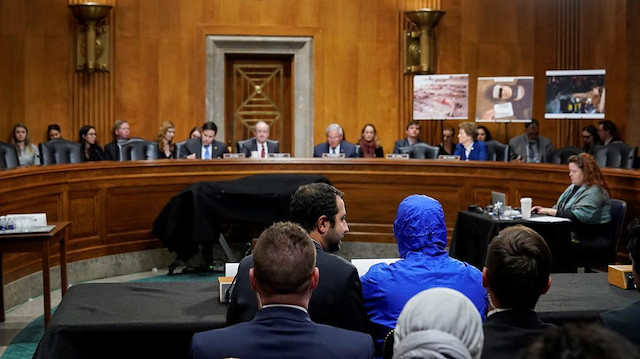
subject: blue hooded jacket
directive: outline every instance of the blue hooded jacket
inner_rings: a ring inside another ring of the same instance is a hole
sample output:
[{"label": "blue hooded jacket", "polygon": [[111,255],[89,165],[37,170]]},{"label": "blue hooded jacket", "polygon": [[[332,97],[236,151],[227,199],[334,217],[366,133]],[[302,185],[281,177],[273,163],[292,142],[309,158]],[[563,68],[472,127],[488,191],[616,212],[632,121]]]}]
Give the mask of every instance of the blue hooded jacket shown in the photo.
[{"label": "blue hooded jacket", "polygon": [[[369,317],[374,326],[375,335],[379,346],[388,331],[395,327],[398,316],[408,300],[423,290],[435,287],[444,287],[454,289],[462,293],[472,301],[483,319],[487,316],[488,298],[485,290],[482,286],[482,273],[475,267],[450,257],[445,249],[447,242],[447,233],[442,206],[436,199],[423,195],[411,195],[400,203],[394,225],[394,232],[401,259],[391,264],[380,263],[371,267],[361,280],[366,309]],[[437,310],[437,308],[425,308],[425,310]]]}]

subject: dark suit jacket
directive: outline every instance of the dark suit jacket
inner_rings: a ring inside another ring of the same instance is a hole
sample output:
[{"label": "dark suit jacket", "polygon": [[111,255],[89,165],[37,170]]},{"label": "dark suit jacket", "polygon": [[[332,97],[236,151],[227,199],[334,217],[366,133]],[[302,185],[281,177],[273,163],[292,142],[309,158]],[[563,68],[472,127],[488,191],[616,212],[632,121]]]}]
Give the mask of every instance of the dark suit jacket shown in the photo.
[{"label": "dark suit jacket", "polygon": [[[201,159],[202,155],[202,142],[200,138],[195,138],[187,141],[182,147],[180,151],[179,158],[186,158],[189,154],[195,153],[197,159]],[[228,153],[227,148],[224,143],[214,140],[211,145],[211,158],[222,158],[224,153]]]},{"label": "dark suit jacket", "polygon": [[[395,141],[393,153],[395,154],[399,154],[400,152],[399,148],[402,147],[406,147],[411,146],[407,138],[406,138],[399,140]],[[421,142],[423,141],[419,140],[415,143],[423,143]]]},{"label": "dark suit jacket", "polygon": [[599,314],[599,322],[606,327],[607,327],[620,334],[636,345],[640,347],[640,300],[624,307]]},{"label": "dark suit jacket", "polygon": [[[309,314],[314,322],[362,332],[368,332],[369,323],[365,309],[360,279],[354,266],[339,256],[326,252],[315,242],[317,255],[316,264],[319,269],[320,274],[318,287],[313,291],[309,306]],[[227,314],[227,324],[229,325],[252,320],[258,308],[256,294],[251,288],[249,282],[249,269],[253,267],[253,256],[247,256],[240,261],[235,284],[231,293],[229,308]]]},{"label": "dark suit jacket", "polygon": [[539,337],[547,330],[555,327],[553,324],[545,323],[541,321],[536,313],[532,310],[518,310],[514,309],[495,313],[489,315],[483,325],[484,333],[484,344],[481,359],[508,359],[517,358],[520,351],[528,346],[531,342]]},{"label": "dark suit jacket", "polygon": [[[254,151],[258,151],[257,142],[258,141],[254,138],[253,140],[248,143],[243,145],[243,151],[245,155],[245,157],[251,157],[251,152]],[[268,153],[279,153],[279,143],[274,141],[267,140],[267,145]]]},{"label": "dark suit jacket", "polygon": [[258,311],[252,321],[220,329],[197,333],[192,337],[191,354],[192,359],[247,358],[299,358],[312,359],[343,358],[366,359],[373,358],[374,349],[371,337],[365,334],[314,323],[310,320],[309,315],[300,309],[276,306],[265,308]]},{"label": "dark suit jacket", "polygon": [[106,145],[104,149],[104,154],[105,158],[103,159],[108,160],[119,161],[120,159],[120,150],[117,144],[117,141],[114,140]]},{"label": "dark suit jacket", "polygon": [[[514,137],[509,140],[510,160],[514,160],[519,156],[526,161],[526,134],[522,134]],[[551,152],[554,150],[551,140],[543,136],[538,136],[539,153],[540,159],[540,163],[545,163],[549,162]]]},{"label": "dark suit jacket", "polygon": [[[340,144],[340,153],[344,153],[346,157],[356,157],[356,150],[355,145],[343,140]],[[314,147],[314,153],[313,157],[322,157],[322,153],[329,153],[329,146],[328,142],[324,142]]]}]

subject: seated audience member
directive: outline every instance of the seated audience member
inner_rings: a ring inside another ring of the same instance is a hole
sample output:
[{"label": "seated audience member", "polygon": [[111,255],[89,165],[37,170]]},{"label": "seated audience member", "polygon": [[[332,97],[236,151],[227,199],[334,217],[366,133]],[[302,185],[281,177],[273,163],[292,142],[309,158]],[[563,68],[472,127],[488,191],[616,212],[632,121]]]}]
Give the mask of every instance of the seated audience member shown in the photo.
[{"label": "seated audience member", "polygon": [[532,119],[530,123],[525,123],[525,133],[514,137],[509,140],[510,160],[521,162],[540,163],[548,162],[550,154],[554,150],[553,146],[548,138],[539,135],[539,123],[536,119]]},{"label": "seated audience member", "polygon": [[265,121],[260,121],[255,124],[254,131],[254,139],[247,144],[243,144],[243,150],[246,157],[251,157],[252,152],[256,152],[260,158],[267,158],[269,153],[279,153],[279,145],[275,142],[271,142],[267,141],[270,133],[270,127]]},{"label": "seated audience member", "polygon": [[157,140],[158,148],[159,159],[163,159],[176,158],[175,147],[173,140],[175,133],[175,127],[173,123],[168,121],[163,121],[159,129]]},{"label": "seated audience member", "polygon": [[400,314],[394,332],[393,359],[433,358],[462,359],[480,358],[483,345],[482,319],[470,300],[458,291],[448,288],[431,288],[421,292],[410,299]]},{"label": "seated audience member", "polygon": [[368,334],[352,331],[312,322],[308,312],[310,299],[314,290],[318,288],[319,279],[324,273],[320,274],[316,265],[316,251],[307,234],[300,226],[289,222],[281,222],[273,225],[264,231],[258,239],[253,253],[254,267],[249,270],[249,279],[252,288],[260,299],[260,307],[253,320],[224,328],[197,333],[192,337],[191,354],[192,359],[247,358],[357,358],[368,359],[373,357],[374,351],[372,339]]},{"label": "seated audience member", "polygon": [[412,195],[407,197],[400,203],[394,223],[394,233],[401,259],[391,264],[380,263],[372,266],[361,278],[366,310],[372,323],[379,350],[386,334],[395,327],[398,316],[409,299],[425,289],[436,287],[446,287],[458,290],[465,295],[474,303],[480,316],[484,318],[487,312],[488,302],[485,290],[482,286],[482,273],[473,266],[450,257],[446,249],[447,241],[447,231],[442,206],[436,199],[423,195]]},{"label": "seated audience member", "polygon": [[494,308],[490,311],[484,324],[484,346],[482,354],[483,359],[516,358],[519,352],[547,330],[556,326],[541,321],[534,310],[539,297],[547,292],[551,284],[550,271],[552,259],[550,249],[542,237],[532,229],[521,225],[516,225],[503,230],[489,243],[483,274],[483,284],[487,289]]},{"label": "seated audience member", "polygon": [[129,123],[125,120],[119,120],[114,123],[113,130],[114,140],[106,145],[104,149],[105,156],[105,160],[120,161],[120,151],[122,144],[128,140],[130,135],[130,128]]},{"label": "seated audience member", "polygon": [[[321,273],[318,286],[313,293],[309,305],[309,315],[314,322],[367,333],[369,324],[364,306],[361,283],[356,268],[344,259],[331,253],[339,250],[342,237],[349,230],[346,218],[346,209],[343,198],[344,194],[332,186],[324,183],[314,183],[302,186],[294,193],[290,206],[290,216],[292,221],[302,226],[307,232],[316,249],[317,254],[316,265]],[[228,325],[253,319],[258,307],[256,296],[250,288],[249,270],[254,264],[251,254],[240,261],[236,282],[231,294],[227,318]]]},{"label": "seated audience member", "polygon": [[191,131],[189,135],[190,140],[191,139],[196,138],[201,138],[202,128],[201,126],[195,126]]},{"label": "seated audience member", "polygon": [[[640,348],[640,300],[621,308],[600,314],[599,321],[602,325],[611,329],[624,337]],[[627,246],[632,264],[634,282],[637,290],[640,290],[640,219],[637,218],[628,225],[628,242]]]},{"label": "seated audience member", "polygon": [[491,133],[487,127],[481,125],[477,127],[477,140],[483,142],[491,141],[492,139]]},{"label": "seated audience member", "polygon": [[600,138],[598,134],[598,130],[593,126],[590,125],[583,128],[582,131],[582,135],[583,143],[582,152],[587,153],[593,155],[595,146],[601,144]]},{"label": "seated audience member", "polygon": [[581,324],[569,323],[559,328],[551,329],[525,350],[519,358],[524,359],[602,359],[640,359],[640,354],[637,348],[623,337],[612,331],[596,324]]},{"label": "seated audience member", "polygon": [[56,139],[61,137],[62,139],[60,126],[57,124],[49,124],[47,128],[47,136],[48,140]]},{"label": "seated audience member", "polygon": [[572,237],[572,249],[574,258],[587,258],[591,255],[599,256],[607,254],[611,250],[609,238],[610,206],[609,188],[597,164],[591,155],[582,153],[578,155],[574,155],[569,158],[569,175],[572,182],[560,196],[556,204],[551,208],[536,206],[531,207],[534,213],[571,219]]},{"label": "seated audience member", "polygon": [[403,139],[395,141],[393,153],[398,155],[400,152],[399,148],[410,146],[422,142],[418,137],[420,133],[421,129],[421,125],[419,121],[413,120],[406,127],[406,133],[407,137]]},{"label": "seated audience member", "polygon": [[355,145],[352,144],[344,140],[344,135],[342,127],[337,124],[330,124],[327,128],[325,133],[326,133],[327,142],[319,144],[314,147],[314,153],[313,157],[322,157],[323,153],[335,154],[344,153],[346,157],[356,157]]},{"label": "seated audience member", "polygon": [[41,161],[38,147],[30,142],[30,137],[26,125],[19,123],[13,127],[12,135],[10,141],[15,146],[20,166],[40,165]]},{"label": "seated audience member", "polygon": [[104,160],[104,153],[102,149],[97,142],[97,133],[94,127],[89,125],[84,125],[79,131],[79,142],[83,151],[83,157],[82,155],[83,162],[98,161]]},{"label": "seated audience member", "polygon": [[620,139],[618,138],[617,129],[615,123],[609,120],[604,120],[599,122],[598,129],[598,134],[603,145],[607,145],[611,143],[620,142]]},{"label": "seated audience member", "polygon": [[360,146],[360,150],[359,157],[369,158],[380,157],[384,157],[383,151],[378,138],[376,129],[373,124],[366,124],[363,128],[361,132],[361,137],[358,143]]},{"label": "seated audience member", "polygon": [[439,155],[452,155],[455,151],[455,146],[453,142],[454,136],[455,131],[453,127],[447,127],[442,130],[442,141],[439,145]]},{"label": "seated audience member", "polygon": [[224,153],[228,153],[227,147],[221,142],[214,140],[217,133],[217,125],[213,122],[207,121],[202,127],[202,133],[200,138],[193,138],[187,141],[181,149],[181,153],[179,154],[179,158],[196,159],[203,159],[222,158]]},{"label": "seated audience member", "polygon": [[488,149],[485,143],[477,140],[477,127],[475,123],[471,122],[463,122],[458,125],[458,143],[454,152],[454,155],[460,156],[460,159],[464,161],[475,160],[484,161],[488,160]]}]

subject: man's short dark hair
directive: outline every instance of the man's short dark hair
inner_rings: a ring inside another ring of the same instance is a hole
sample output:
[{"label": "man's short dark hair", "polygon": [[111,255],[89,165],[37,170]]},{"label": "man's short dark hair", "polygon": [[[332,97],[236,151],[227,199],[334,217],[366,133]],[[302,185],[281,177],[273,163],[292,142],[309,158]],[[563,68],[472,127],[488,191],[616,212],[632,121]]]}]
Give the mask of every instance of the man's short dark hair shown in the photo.
[{"label": "man's short dark hair", "polygon": [[640,218],[636,218],[627,226],[628,238],[627,248],[632,259],[634,264],[633,270],[636,275],[640,275],[640,246],[638,242],[640,241]]},{"label": "man's short dark hair", "polygon": [[533,118],[532,117],[531,121],[524,124],[526,130],[529,126],[534,125],[539,128],[539,121],[537,119]]},{"label": "man's short dark hair", "polygon": [[299,225],[289,222],[277,222],[262,232],[253,251],[254,269],[254,275],[259,284],[262,291],[271,294],[288,294],[299,293],[309,287],[316,260],[316,252],[315,247],[308,235]]},{"label": "man's short dark hair", "polygon": [[639,358],[638,349],[622,336],[607,328],[593,323],[588,324],[582,323],[570,323],[561,327],[548,330],[544,335],[536,340],[521,354],[519,358],[534,359],[559,359],[570,358],[593,359],[624,359]]},{"label": "man's short dark hair", "polygon": [[214,122],[210,121],[208,121],[203,124],[202,128],[203,132],[205,130],[213,130],[217,135],[217,126]]},{"label": "man's short dark hair", "polygon": [[420,131],[421,129],[421,125],[420,121],[414,120],[413,120],[409,122],[406,127],[406,130],[408,130],[410,126],[415,125],[417,126]]},{"label": "man's short dark hair", "polygon": [[338,212],[338,207],[336,201],[336,197],[344,198],[344,193],[329,184],[323,183],[314,183],[301,186],[294,194],[290,206],[290,217],[292,221],[300,225],[309,233],[313,231],[316,227],[316,222],[322,215],[326,216],[332,227],[335,225],[335,217]]},{"label": "man's short dark hair", "polygon": [[599,125],[602,125],[603,130],[607,131],[609,132],[611,136],[615,138],[617,133],[617,128],[615,124],[615,123],[610,120],[603,120],[599,122]]},{"label": "man's short dark hair", "polygon": [[549,247],[541,236],[530,228],[520,225],[516,225],[502,230],[489,244],[485,263],[490,289],[500,302],[500,306],[504,308],[533,309],[548,283],[551,265],[551,253]]}]

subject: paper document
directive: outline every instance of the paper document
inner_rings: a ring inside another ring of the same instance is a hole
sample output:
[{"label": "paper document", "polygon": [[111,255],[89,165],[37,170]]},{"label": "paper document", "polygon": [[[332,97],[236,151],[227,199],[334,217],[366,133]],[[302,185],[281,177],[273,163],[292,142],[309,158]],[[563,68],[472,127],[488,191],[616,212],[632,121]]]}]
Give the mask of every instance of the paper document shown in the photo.
[{"label": "paper document", "polygon": [[530,220],[528,221],[541,222],[546,222],[551,223],[558,222],[562,222],[571,221],[567,218],[559,217],[543,215],[539,215],[537,216],[533,216],[527,220]]}]

